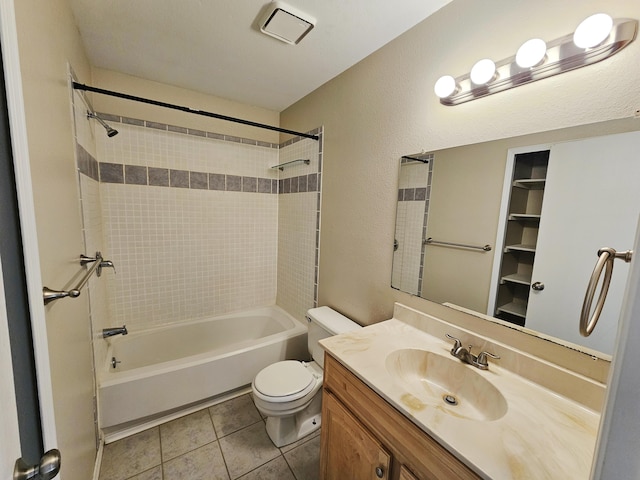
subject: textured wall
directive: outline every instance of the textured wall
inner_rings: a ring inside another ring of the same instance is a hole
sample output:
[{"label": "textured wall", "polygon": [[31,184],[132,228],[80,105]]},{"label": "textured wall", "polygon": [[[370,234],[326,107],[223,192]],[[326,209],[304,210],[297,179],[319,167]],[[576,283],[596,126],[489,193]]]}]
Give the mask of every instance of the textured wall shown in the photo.
[{"label": "textured wall", "polygon": [[636,41],[614,57],[603,62],[455,107],[443,107],[433,93],[433,83],[443,74],[459,75],[468,71],[475,61],[488,56],[497,60],[513,55],[521,43],[534,36],[553,39],[570,33],[584,17],[604,9],[614,17],[640,18],[640,3],[628,0],[606,2],[587,0],[550,1],[494,0],[487,2],[457,0],[281,113],[281,125],[286,128],[308,129],[320,124],[325,126],[323,217],[322,247],[320,268],[319,303],[331,306],[363,323],[375,322],[391,317],[393,301],[401,301],[423,309],[431,308],[430,303],[390,289],[399,159],[401,155],[422,150],[430,151],[442,148],[630,116],[640,107],[640,42]]}]

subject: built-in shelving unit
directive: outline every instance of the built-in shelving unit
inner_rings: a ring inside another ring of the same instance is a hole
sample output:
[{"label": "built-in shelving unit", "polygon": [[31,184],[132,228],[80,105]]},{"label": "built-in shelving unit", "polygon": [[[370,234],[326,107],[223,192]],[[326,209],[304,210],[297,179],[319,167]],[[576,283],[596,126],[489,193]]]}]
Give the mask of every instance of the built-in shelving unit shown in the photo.
[{"label": "built-in shelving unit", "polygon": [[537,236],[540,222],[549,155],[549,150],[518,154],[514,157],[514,164],[502,255],[499,274],[495,310],[494,314],[499,318],[520,325],[525,325],[526,314],[536,249]]}]

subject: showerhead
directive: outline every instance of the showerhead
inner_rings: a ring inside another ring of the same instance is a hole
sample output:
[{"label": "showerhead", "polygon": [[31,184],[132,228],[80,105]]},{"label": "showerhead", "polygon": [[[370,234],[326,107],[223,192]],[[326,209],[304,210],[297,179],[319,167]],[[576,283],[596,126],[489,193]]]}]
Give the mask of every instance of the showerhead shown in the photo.
[{"label": "showerhead", "polygon": [[87,111],[87,118],[92,118],[98,121],[105,129],[107,133],[108,137],[112,137],[118,134],[118,131],[109,126],[107,123],[94,113],[90,111]]}]

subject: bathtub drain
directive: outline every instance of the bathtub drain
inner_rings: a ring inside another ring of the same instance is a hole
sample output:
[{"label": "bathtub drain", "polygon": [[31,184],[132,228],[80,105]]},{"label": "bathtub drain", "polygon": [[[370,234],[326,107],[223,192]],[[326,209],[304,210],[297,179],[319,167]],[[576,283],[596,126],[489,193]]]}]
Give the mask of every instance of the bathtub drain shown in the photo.
[{"label": "bathtub drain", "polygon": [[449,394],[445,394],[442,398],[448,405],[450,405],[454,406],[458,404],[458,402],[457,398],[453,395]]}]

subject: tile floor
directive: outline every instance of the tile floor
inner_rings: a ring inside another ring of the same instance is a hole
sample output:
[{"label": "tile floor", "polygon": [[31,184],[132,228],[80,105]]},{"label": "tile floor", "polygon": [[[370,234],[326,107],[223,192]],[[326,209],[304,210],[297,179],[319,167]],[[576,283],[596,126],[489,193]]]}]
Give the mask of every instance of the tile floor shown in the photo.
[{"label": "tile floor", "polygon": [[264,420],[255,407],[249,393],[106,445],[104,450],[99,480],[256,480],[317,480],[319,475],[319,460],[320,440],[319,431],[293,444],[279,449],[274,446],[267,435]]}]

